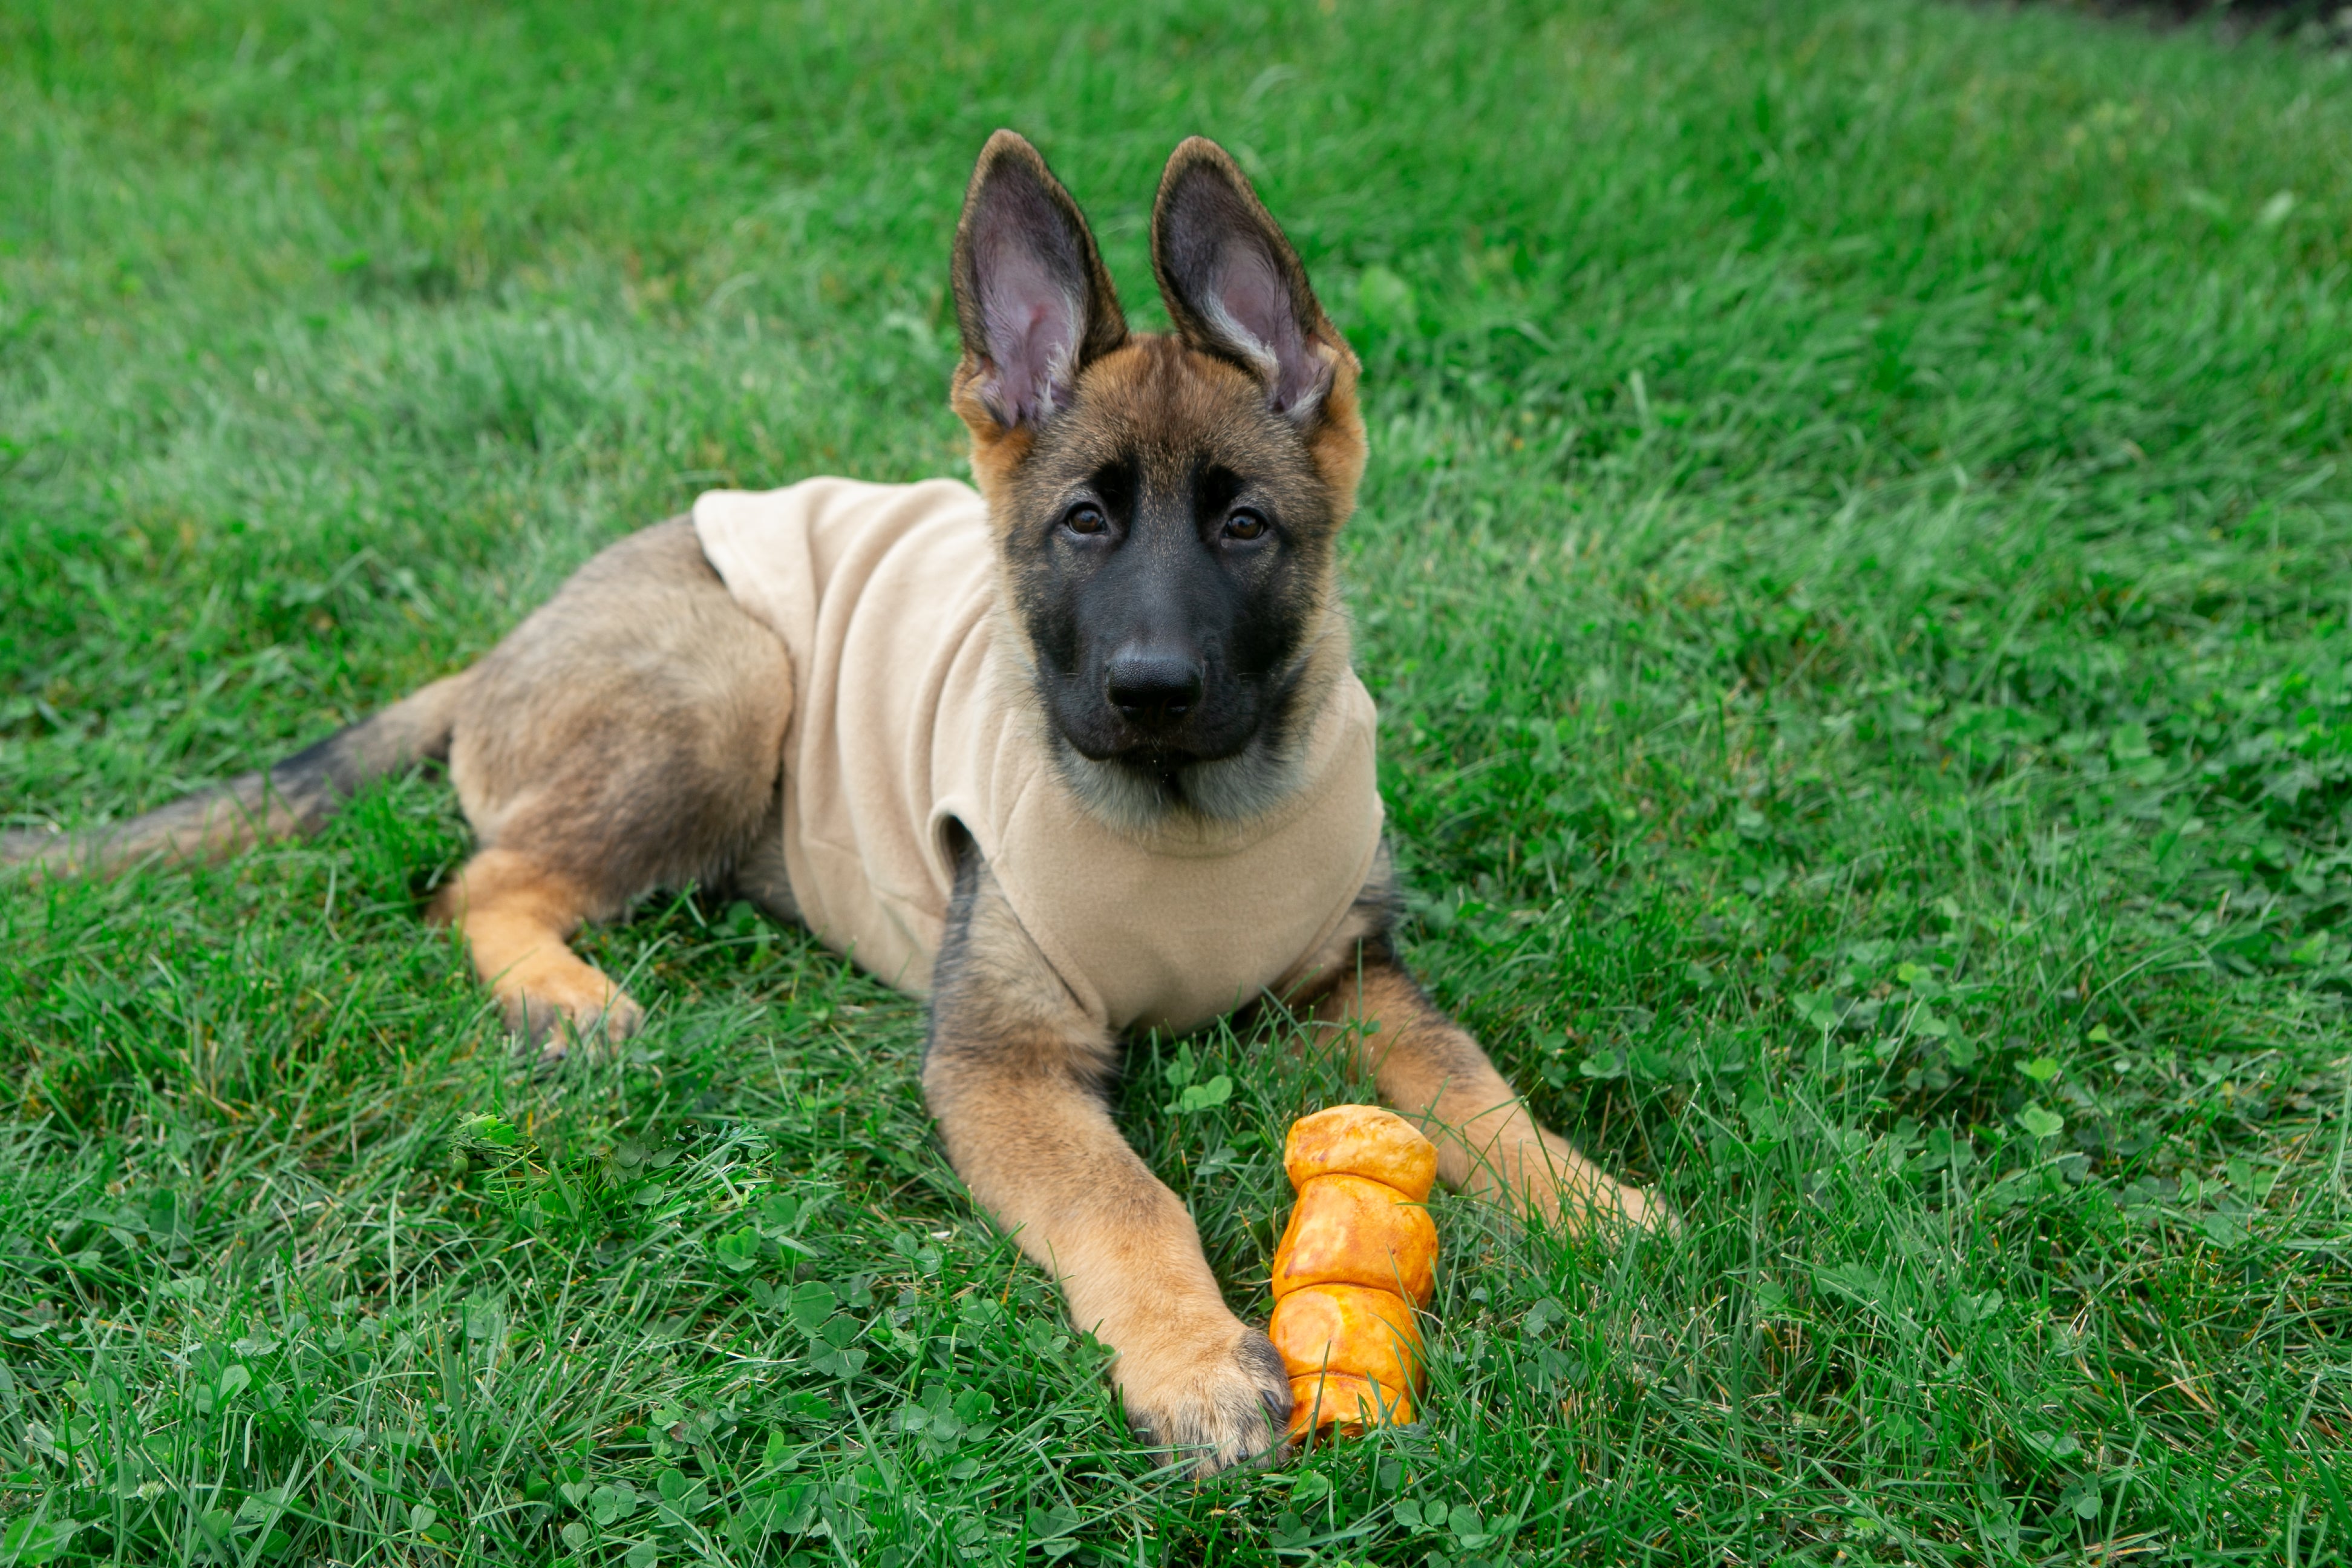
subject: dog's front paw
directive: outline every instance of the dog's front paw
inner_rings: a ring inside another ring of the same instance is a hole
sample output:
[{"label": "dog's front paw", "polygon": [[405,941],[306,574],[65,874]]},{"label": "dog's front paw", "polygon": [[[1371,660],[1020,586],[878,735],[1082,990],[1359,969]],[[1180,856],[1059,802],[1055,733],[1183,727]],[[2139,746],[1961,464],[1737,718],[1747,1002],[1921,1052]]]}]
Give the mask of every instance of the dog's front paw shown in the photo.
[{"label": "dog's front paw", "polygon": [[1193,1463],[1193,1473],[1202,1478],[1238,1466],[1279,1460],[1293,1401],[1285,1365],[1265,1333],[1225,1314],[1223,1322],[1155,1335],[1145,1347],[1119,1348],[1113,1373],[1131,1427],[1148,1441]]}]

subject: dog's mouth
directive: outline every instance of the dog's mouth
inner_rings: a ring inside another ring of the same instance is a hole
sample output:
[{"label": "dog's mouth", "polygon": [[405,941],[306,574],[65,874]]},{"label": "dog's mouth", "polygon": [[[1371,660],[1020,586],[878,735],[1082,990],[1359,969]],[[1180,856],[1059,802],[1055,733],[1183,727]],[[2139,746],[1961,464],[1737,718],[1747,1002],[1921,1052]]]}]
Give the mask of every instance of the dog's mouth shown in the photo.
[{"label": "dog's mouth", "polygon": [[1181,791],[1183,771],[1204,760],[1197,752],[1156,742],[1148,742],[1090,760],[1112,763],[1165,790]]},{"label": "dog's mouth", "polygon": [[1169,744],[1165,741],[1143,742],[1122,748],[1081,749],[1066,731],[1059,735],[1064,776],[1099,816],[1135,831],[1149,831],[1173,812],[1187,811],[1213,820],[1239,821],[1270,810],[1294,783],[1294,759],[1281,747],[1269,745],[1262,728],[1254,727],[1239,744],[1211,754],[1200,749]]},{"label": "dog's mouth", "polygon": [[1248,750],[1259,729],[1256,703],[1219,704],[1219,710],[1161,717],[1157,722],[1139,723],[1108,704],[1094,707],[1076,722],[1056,723],[1069,747],[1089,762],[1111,765],[1136,775],[1171,781],[1189,767],[1229,759]]},{"label": "dog's mouth", "polygon": [[1089,762],[1112,766],[1138,776],[1165,783],[1172,782],[1186,769],[1202,762],[1220,760],[1243,748],[1239,746],[1222,748],[1211,754],[1184,738],[1131,731],[1122,733],[1107,726],[1108,732],[1098,731],[1091,736],[1064,731],[1064,738],[1073,751]]}]

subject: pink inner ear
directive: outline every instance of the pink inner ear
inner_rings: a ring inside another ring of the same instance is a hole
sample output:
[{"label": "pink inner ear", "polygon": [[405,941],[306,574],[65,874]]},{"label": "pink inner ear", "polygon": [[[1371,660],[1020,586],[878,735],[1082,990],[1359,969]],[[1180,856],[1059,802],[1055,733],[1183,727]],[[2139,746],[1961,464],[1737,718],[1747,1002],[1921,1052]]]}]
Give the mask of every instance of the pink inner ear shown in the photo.
[{"label": "pink inner ear", "polygon": [[1218,278],[1217,294],[1223,306],[1234,321],[1259,342],[1273,348],[1289,316],[1287,295],[1269,261],[1253,247],[1243,246],[1230,250]]},{"label": "pink inner ear", "polygon": [[983,236],[977,256],[984,332],[995,375],[991,405],[1002,422],[1012,425],[1046,417],[1066,393],[1078,340],[1081,301],[1058,282],[1045,261],[1015,235],[999,232]]},{"label": "pink inner ear", "polygon": [[1273,260],[1253,243],[1228,246],[1216,279],[1214,297],[1233,327],[1248,337],[1269,362],[1273,378],[1271,400],[1276,411],[1288,411],[1318,389],[1324,371],[1298,325],[1297,307]]}]

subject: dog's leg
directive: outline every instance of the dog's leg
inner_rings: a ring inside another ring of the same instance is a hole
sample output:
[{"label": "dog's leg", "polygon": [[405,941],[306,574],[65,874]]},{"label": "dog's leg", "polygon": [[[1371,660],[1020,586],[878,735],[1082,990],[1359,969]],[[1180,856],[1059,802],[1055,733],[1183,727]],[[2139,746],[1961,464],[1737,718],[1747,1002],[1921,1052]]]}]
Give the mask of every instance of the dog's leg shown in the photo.
[{"label": "dog's leg", "polygon": [[554,1041],[564,1025],[583,1038],[602,1032],[616,1039],[633,1033],[643,1020],[643,1008],[601,971],[570,951],[568,941],[586,921],[603,912],[593,891],[568,876],[514,850],[493,848],[474,857],[436,897],[431,918],[456,926],[465,937],[476,969],[501,1003],[509,1028],[535,1044]]},{"label": "dog's leg", "polygon": [[1115,1067],[1109,1037],[1084,1016],[1005,904],[975,851],[966,851],[934,985],[931,1030],[924,1068],[925,1090],[950,1160],[979,1204],[1061,1283],[1075,1326],[1092,1332],[1116,1353],[1110,1372],[1132,1426],[1151,1441],[1193,1456],[1202,1475],[1276,1451],[1291,1400],[1283,1363],[1265,1334],[1239,1321],[1224,1302],[1187,1210],[1122,1139],[1109,1116],[1106,1091]]},{"label": "dog's leg", "polygon": [[790,657],[775,635],[736,603],[702,555],[690,521],[681,519],[645,531],[603,552],[473,669],[450,749],[450,776],[482,848],[438,895],[431,914],[462,930],[478,970],[499,995],[510,1023],[534,1043],[560,1055],[568,1033],[625,1037],[643,1020],[643,1008],[565,945],[583,921],[613,918],[652,889],[726,877],[773,823],[784,731],[793,705]]},{"label": "dog's leg", "polygon": [[[1417,1123],[1438,1147],[1440,1178],[1451,1188],[1502,1197],[1521,1212],[1538,1212],[1576,1234],[1627,1224],[1652,1229],[1672,1228],[1672,1215],[1649,1194],[1610,1178],[1560,1136],[1540,1125],[1475,1039],[1433,1004],[1394,954],[1383,928],[1346,942],[1337,977],[1314,1003],[1313,1016],[1326,1040],[1343,1042],[1388,1102]],[[1359,909],[1375,911],[1385,900],[1371,900]]]}]

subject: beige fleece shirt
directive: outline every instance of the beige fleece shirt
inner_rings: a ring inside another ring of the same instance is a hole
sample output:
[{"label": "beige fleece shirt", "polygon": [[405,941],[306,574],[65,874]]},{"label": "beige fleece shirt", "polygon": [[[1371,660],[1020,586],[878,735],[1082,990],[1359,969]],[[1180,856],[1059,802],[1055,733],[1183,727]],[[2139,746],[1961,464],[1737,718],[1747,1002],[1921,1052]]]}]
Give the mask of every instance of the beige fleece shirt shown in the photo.
[{"label": "beige fleece shirt", "polygon": [[792,657],[796,702],[784,743],[783,859],[804,920],[821,939],[887,983],[927,994],[953,884],[948,823],[960,822],[985,858],[1014,913],[1090,1019],[1106,1027],[1195,1028],[1288,979],[1336,931],[1373,867],[1381,829],[1372,700],[1351,672],[1331,696],[1305,743],[1297,791],[1264,817],[1225,824],[1185,815],[1139,836],[1109,826],[1085,809],[1055,768],[1017,637],[997,615],[997,583],[985,503],[971,488],[944,479],[903,487],[818,478],[781,490],[706,492],[692,510],[702,549],[736,599],[782,637]]}]

